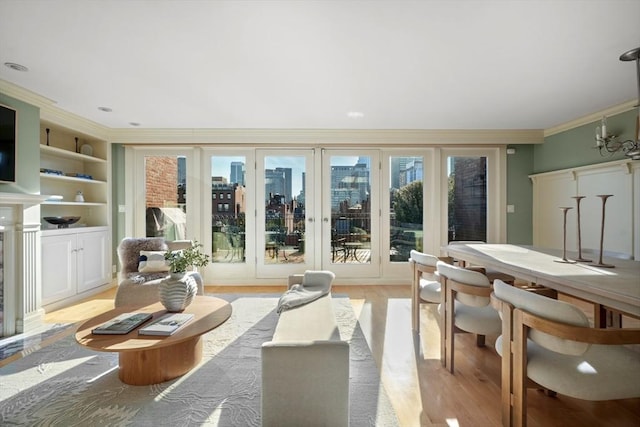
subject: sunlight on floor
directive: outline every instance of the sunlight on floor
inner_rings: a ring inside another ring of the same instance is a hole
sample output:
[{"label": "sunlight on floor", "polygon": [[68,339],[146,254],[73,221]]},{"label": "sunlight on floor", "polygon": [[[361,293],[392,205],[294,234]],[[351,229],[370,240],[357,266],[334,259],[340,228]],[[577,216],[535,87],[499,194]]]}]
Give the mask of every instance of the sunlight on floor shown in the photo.
[{"label": "sunlight on floor", "polygon": [[360,299],[350,298],[350,302],[352,306],[356,318],[359,319],[361,315],[365,301],[364,299]]},{"label": "sunlight on floor", "polygon": [[108,298],[104,299],[95,299],[83,302],[45,314],[44,323],[73,322],[78,322],[87,320],[95,316],[96,313],[108,311],[114,308],[114,302],[113,298]]},{"label": "sunlight on floor", "polygon": [[117,365],[109,369],[102,373],[88,380],[87,379],[87,383],[92,383],[105,376],[114,371],[116,371],[120,368]]}]

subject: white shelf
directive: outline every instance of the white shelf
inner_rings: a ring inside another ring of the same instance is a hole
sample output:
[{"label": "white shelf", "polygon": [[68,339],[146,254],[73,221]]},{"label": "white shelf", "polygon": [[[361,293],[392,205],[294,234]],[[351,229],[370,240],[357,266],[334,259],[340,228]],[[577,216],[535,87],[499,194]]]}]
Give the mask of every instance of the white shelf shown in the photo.
[{"label": "white shelf", "polygon": [[46,201],[40,204],[44,205],[48,205],[55,206],[53,205],[64,206],[106,206],[106,203],[94,202],[81,202],[61,201]]},{"label": "white shelf", "polygon": [[108,160],[92,156],[88,156],[83,154],[74,152],[64,149],[46,145],[40,144],[41,153],[49,154],[58,157],[63,157],[65,158],[79,160],[87,162],[106,163]]},{"label": "white shelf", "polygon": [[[47,199],[41,205],[41,217],[50,216],[81,216],[81,222],[89,226],[109,226],[111,216],[109,191],[110,171],[110,147],[108,142],[56,124],[42,122],[40,126],[40,191],[45,194],[61,196],[62,200]],[[93,179],[41,172],[46,169],[71,174],[85,174]],[[76,152],[77,148],[86,145],[92,148],[84,154]],[[79,202],[75,201],[77,193],[83,193],[85,202]]]},{"label": "white shelf", "polygon": [[47,173],[40,173],[41,180],[42,179],[57,180],[71,182],[87,184],[106,184],[106,182],[100,180],[72,177],[64,175],[60,175]]}]

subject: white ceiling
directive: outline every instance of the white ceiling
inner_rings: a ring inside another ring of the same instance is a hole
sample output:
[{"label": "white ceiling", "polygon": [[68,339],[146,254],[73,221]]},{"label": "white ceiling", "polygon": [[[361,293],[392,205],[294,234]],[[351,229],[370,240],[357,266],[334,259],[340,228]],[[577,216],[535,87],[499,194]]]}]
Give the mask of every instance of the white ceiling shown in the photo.
[{"label": "white ceiling", "polygon": [[[55,101],[58,107],[112,128],[131,128],[130,122],[140,122],[141,128],[320,129],[546,129],[634,99],[637,93],[635,63],[619,61],[621,53],[640,46],[640,0],[436,1],[302,1],[0,0],[0,63],[13,62],[30,68],[25,74],[0,65],[0,78]],[[349,111],[363,112],[364,117],[347,117]],[[110,114],[97,110],[100,105],[114,109]]]}]

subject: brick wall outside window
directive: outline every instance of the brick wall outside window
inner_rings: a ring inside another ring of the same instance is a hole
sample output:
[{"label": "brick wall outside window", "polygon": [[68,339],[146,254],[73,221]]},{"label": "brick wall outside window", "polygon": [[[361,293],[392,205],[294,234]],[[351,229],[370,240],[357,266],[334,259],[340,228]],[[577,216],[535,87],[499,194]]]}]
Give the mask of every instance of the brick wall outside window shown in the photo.
[{"label": "brick wall outside window", "polygon": [[177,175],[178,173],[178,163],[176,157],[149,156],[145,158],[146,205],[146,207],[156,207],[175,206],[178,202]]}]

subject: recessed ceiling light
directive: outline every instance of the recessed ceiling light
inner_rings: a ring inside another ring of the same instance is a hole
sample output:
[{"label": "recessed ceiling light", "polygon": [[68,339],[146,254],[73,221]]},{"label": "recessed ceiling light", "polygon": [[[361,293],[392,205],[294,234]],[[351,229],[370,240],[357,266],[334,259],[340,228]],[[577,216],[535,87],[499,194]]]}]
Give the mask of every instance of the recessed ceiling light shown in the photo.
[{"label": "recessed ceiling light", "polygon": [[363,113],[359,111],[351,111],[347,113],[347,116],[350,118],[360,118],[364,117],[364,113]]},{"label": "recessed ceiling light", "polygon": [[129,122],[129,125],[136,127],[140,126],[140,123],[136,122]]},{"label": "recessed ceiling light", "polygon": [[9,62],[5,62],[4,65],[13,70],[23,72],[27,72],[28,70],[29,69],[25,66],[15,63]]},{"label": "recessed ceiling light", "polygon": [[105,106],[101,107],[98,107],[99,110],[105,112],[112,112],[112,108],[108,107],[104,107]]}]

